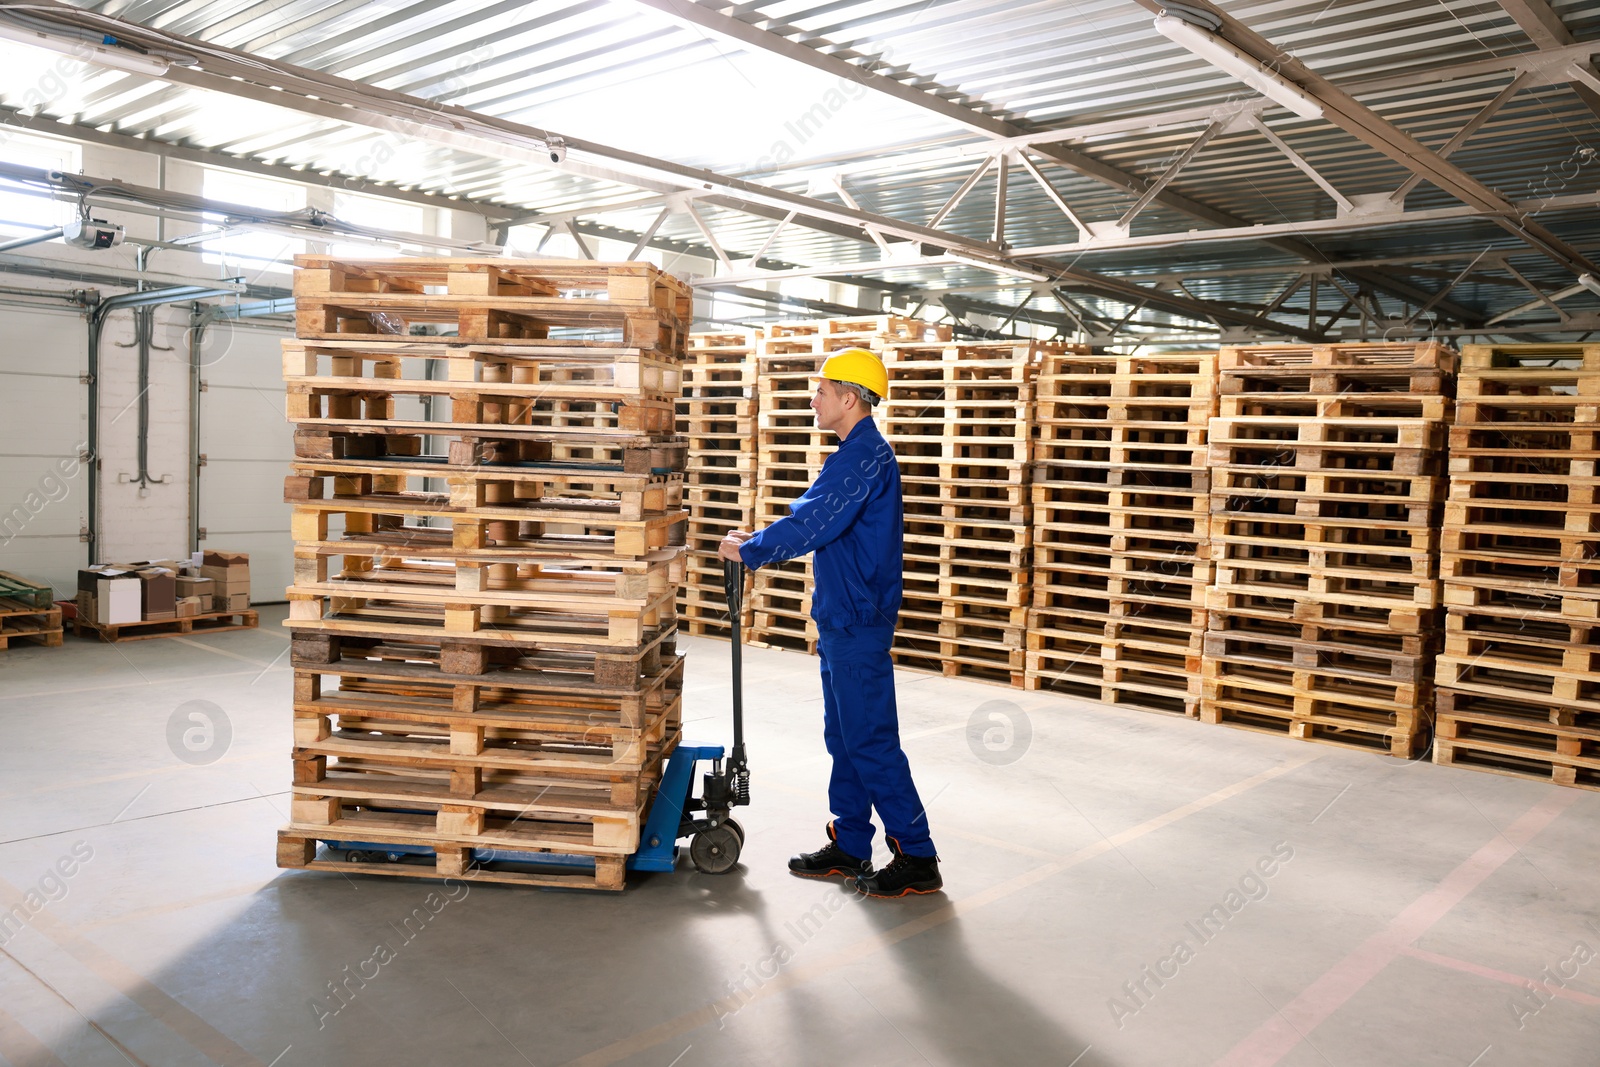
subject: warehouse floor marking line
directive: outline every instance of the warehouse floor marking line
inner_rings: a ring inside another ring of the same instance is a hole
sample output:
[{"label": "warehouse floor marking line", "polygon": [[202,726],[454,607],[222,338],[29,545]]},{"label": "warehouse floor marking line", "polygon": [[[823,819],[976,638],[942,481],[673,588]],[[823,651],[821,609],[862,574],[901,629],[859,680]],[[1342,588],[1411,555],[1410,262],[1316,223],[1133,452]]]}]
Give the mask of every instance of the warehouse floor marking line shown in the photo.
[{"label": "warehouse floor marking line", "polygon": [[1559,790],[1538,803],[1457,866],[1432,889],[1415,900],[1381,930],[1369,937],[1215,1062],[1217,1067],[1271,1067],[1297,1048],[1311,1032],[1371,982],[1384,968],[1435,924],[1583,795],[1577,789]]},{"label": "warehouse floor marking line", "polygon": [[4,1009],[0,1007],[0,1053],[9,1063],[29,1065],[33,1067],[68,1067],[60,1058]]},{"label": "warehouse floor marking line", "polygon": [[1523,991],[1536,988],[1551,996],[1591,1006],[1600,1006],[1600,997],[1563,987],[1537,982],[1534,978],[1510,973],[1471,962],[1407,946],[1399,950],[1402,955],[1497,982],[1514,986]]},{"label": "warehouse floor marking line", "polygon": [[[109,684],[69,688],[56,688],[34,691],[11,691],[0,693],[0,700],[42,699],[65,695],[174,684],[166,680],[153,680],[142,677],[138,680],[128,680]],[[183,682],[202,681],[259,674],[255,671],[229,671],[183,678]]]},{"label": "warehouse floor marking line", "polygon": [[[44,909],[32,915],[27,926],[75,959],[108,985],[213,1061],[231,1067],[265,1067],[260,1061],[192,1011],[157,987],[136,971],[93,942],[82,936]],[[0,908],[8,911],[23,902],[22,891],[0,878]]]},{"label": "warehouse floor marking line", "polygon": [[270,668],[272,664],[247,656],[211,645],[185,636],[173,635],[166,639],[218,655],[250,663],[260,667]]},{"label": "warehouse floor marking line", "polygon": [[885,949],[1024,890],[1044,880],[1296,770],[1321,758],[1324,753],[1312,753],[1239,781],[1022,874],[877,935],[838,950],[812,964],[792,967],[754,991],[720,999],[662,1024],[593,1051],[570,1062],[566,1067],[598,1067],[613,1064],[712,1022],[743,1007],[868,958]]}]

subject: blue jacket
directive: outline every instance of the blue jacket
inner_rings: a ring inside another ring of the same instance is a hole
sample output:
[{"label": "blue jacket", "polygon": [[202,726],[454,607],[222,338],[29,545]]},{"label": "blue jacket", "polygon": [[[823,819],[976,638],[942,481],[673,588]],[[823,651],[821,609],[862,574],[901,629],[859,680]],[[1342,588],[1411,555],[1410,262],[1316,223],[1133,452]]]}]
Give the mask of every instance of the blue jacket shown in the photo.
[{"label": "blue jacket", "polygon": [[902,602],[903,514],[900,475],[894,452],[870,418],[861,420],[826,460],[813,484],[791,505],[790,515],[764,528],[745,542],[740,553],[745,564],[753,568],[814,552],[814,584],[811,613],[818,626],[834,629],[860,624],[894,625]]}]

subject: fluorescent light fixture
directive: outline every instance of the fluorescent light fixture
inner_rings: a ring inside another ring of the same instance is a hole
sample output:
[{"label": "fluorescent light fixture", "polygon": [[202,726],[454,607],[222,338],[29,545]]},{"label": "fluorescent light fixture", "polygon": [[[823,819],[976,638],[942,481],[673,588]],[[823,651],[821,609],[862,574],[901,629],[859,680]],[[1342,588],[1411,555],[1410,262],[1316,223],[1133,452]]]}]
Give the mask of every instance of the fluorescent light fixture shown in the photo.
[{"label": "fluorescent light fixture", "polygon": [[0,38],[60,53],[75,59],[148,76],[159,77],[166,74],[171,64],[167,60],[126,49],[97,45],[85,40],[76,40],[45,33],[0,20]]},{"label": "fluorescent light fixture", "polygon": [[1585,273],[1578,277],[1578,283],[1585,289],[1597,295],[1600,295],[1600,279],[1597,279],[1593,274]]},{"label": "fluorescent light fixture", "polygon": [[1305,119],[1320,119],[1323,115],[1322,106],[1297,87],[1265,68],[1253,58],[1204,29],[1174,16],[1162,14],[1155,17],[1154,26],[1158,32],[1277,103]]}]

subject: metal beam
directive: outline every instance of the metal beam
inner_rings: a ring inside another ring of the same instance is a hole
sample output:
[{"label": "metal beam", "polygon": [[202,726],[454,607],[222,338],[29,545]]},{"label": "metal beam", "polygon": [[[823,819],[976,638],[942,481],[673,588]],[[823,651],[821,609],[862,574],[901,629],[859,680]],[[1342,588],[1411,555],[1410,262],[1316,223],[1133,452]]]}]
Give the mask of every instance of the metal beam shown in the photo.
[{"label": "metal beam", "polygon": [[353,192],[432,207],[483,215],[491,219],[511,218],[527,214],[524,207],[399,188],[374,182],[371,178],[334,171],[316,171],[263,162],[253,159],[57,121],[38,115],[30,115],[8,108],[0,108],[0,120],[4,125],[52,137],[80,141],[289,181],[313,187],[329,188],[339,192]]},{"label": "metal beam", "polygon": [[[1414,173],[1422,175],[1445,192],[1490,217],[1493,221],[1576,274],[1600,273],[1595,264],[1527,214],[1519,212],[1508,200],[1400,129],[1227,13],[1210,0],[1190,0],[1190,6],[1210,14],[1223,27],[1218,36],[1264,65],[1319,103],[1327,120]],[[1154,14],[1165,9],[1159,0],[1134,0]]]},{"label": "metal beam", "polygon": [[1130,226],[1135,217],[1162,193],[1183,168],[1198,154],[1200,150],[1224,128],[1224,123],[1220,120],[1212,123],[1182,152],[1172,162],[1138,199],[1117,221],[1116,226],[1124,229]]},{"label": "metal beam", "polygon": [[[1500,7],[1514,19],[1525,34],[1541,52],[1559,49],[1576,43],[1572,34],[1546,0],[1499,0]],[[1596,114],[1600,116],[1600,92],[1583,81],[1574,79],[1570,84],[1574,91]],[[1585,57],[1573,60],[1580,69],[1593,76],[1596,70]]]},{"label": "metal beam", "polygon": [[[1475,115],[1443,145],[1438,150],[1439,158],[1448,158],[1469,139],[1520,90],[1533,78],[1529,71],[1518,74],[1510,83]],[[1409,193],[1424,180],[1423,175],[1417,172],[1399,186],[1389,199],[1401,205]]]},{"label": "metal beam", "polygon": [[937,243],[983,256],[995,253],[992,244],[885,216],[860,211],[741,179],[482,114],[455,105],[443,105],[371,85],[189,39],[50,0],[43,0],[29,10],[48,13],[57,22],[114,33],[126,41],[159,52],[186,51],[199,57],[197,66],[168,65],[158,77],[165,80],[253,100],[350,125],[363,126],[450,146],[492,158],[502,158],[660,192],[701,189],[730,197],[729,207],[746,202],[865,230],[874,226],[884,235]]},{"label": "metal beam", "polygon": [[[881,93],[939,114],[963,127],[1009,145],[1025,143],[1037,133],[948,99],[956,93],[927,81],[907,82],[877,72],[867,63],[848,62],[851,57],[869,61],[875,59],[820,39],[804,43],[744,21],[728,10],[715,10],[691,0],[632,0],[675,19],[854,82]],[[1052,141],[1033,145],[1033,151],[1049,160],[1139,199],[1152,191],[1152,183],[1081,151]],[[1169,187],[1155,188],[1153,201],[1219,227],[1250,226],[1250,221],[1190,198]],[[1311,245],[1280,236],[1269,243],[1312,263],[1322,258]],[[1214,123],[1218,118],[1214,107],[1207,118]]]}]

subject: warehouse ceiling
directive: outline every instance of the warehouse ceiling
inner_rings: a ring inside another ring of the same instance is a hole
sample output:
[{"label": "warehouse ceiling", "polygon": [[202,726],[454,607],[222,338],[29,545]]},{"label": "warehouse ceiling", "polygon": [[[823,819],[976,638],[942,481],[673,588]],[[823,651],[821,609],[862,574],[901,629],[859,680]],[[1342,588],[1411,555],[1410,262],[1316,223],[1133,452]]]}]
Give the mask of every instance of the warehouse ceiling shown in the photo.
[{"label": "warehouse ceiling", "polygon": [[[202,162],[482,211],[502,242],[513,224],[587,240],[601,236],[712,260],[722,322],[852,308],[940,309],[976,333],[1011,333],[1021,324],[1090,338],[1205,339],[1454,336],[1582,337],[1600,328],[1600,75],[1600,6],[1589,0],[1335,0],[1160,4],[1145,0],[842,0],[822,5],[668,0],[183,2],[140,0],[75,5],[0,3],[4,60],[0,102],[13,124]],[[1216,47],[1232,48],[1271,99],[1217,65]],[[81,78],[54,78],[62,54],[87,64]],[[813,278],[849,285],[824,305]],[[1159,32],[1176,19],[1187,36]]]}]

